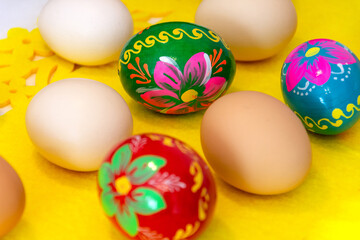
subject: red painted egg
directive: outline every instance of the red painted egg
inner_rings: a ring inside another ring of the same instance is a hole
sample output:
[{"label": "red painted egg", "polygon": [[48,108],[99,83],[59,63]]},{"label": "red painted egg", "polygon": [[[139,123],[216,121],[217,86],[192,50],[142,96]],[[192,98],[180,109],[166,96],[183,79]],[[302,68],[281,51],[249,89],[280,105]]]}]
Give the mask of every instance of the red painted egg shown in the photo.
[{"label": "red painted egg", "polygon": [[165,240],[195,239],[205,228],[213,214],[216,200],[216,193],[215,182],[207,165],[191,147],[177,139],[167,136],[156,134],[135,135],[121,143],[109,156],[102,165],[99,171],[98,181],[101,203],[106,214],[122,233],[133,239],[144,240],[148,239]]}]

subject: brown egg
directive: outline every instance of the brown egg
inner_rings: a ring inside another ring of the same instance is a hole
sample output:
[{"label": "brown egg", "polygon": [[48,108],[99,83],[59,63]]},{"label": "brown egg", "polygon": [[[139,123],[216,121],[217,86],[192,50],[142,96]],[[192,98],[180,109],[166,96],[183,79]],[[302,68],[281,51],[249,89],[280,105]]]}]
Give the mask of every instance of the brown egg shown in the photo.
[{"label": "brown egg", "polygon": [[24,210],[25,204],[25,194],[23,185],[19,177],[13,168],[0,156],[0,238],[9,232],[17,223],[20,219]]},{"label": "brown egg", "polygon": [[290,191],[301,184],[308,172],[311,165],[311,145],[306,130],[295,114],[282,102],[264,93],[248,91],[230,93],[222,97],[213,103],[205,113],[201,124],[201,140],[204,153],[209,163],[217,174],[226,182],[242,190],[252,193],[265,195],[278,194]]},{"label": "brown egg", "polygon": [[197,10],[195,18],[195,23],[205,26],[219,34],[230,46],[231,50],[234,55],[236,60],[245,61],[253,61],[268,58],[276,54],[287,45],[295,33],[297,25],[297,15],[294,5],[291,0],[203,0]]}]

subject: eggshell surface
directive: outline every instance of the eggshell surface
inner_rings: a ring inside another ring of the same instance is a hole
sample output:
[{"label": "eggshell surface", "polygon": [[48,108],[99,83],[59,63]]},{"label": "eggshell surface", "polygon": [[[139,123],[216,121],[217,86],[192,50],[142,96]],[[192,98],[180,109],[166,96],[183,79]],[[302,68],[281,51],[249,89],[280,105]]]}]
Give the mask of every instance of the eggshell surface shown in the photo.
[{"label": "eggshell surface", "polygon": [[132,132],[132,117],[129,109],[126,103],[120,95],[113,89],[105,84],[89,79],[72,78],[60,80],[47,86],[38,93],[31,101],[27,109],[26,116],[26,127],[30,138],[38,150],[40,154],[50,161],[62,167],[73,170],[80,171],[93,171],[98,169],[106,154],[120,141],[130,136]]},{"label": "eggshell surface", "polygon": [[106,215],[121,232],[132,239],[196,239],[205,229],[213,215],[216,201],[216,189],[214,180],[208,167],[199,155],[188,145],[177,139],[164,135],[150,133],[133,136],[123,142],[114,149],[102,165],[99,171],[98,183],[101,202]]},{"label": "eggshell surface", "polygon": [[360,116],[360,64],[359,60],[351,50],[342,44],[336,41],[328,39],[314,39],[306,42],[295,48],[287,57],[283,65],[281,77],[281,84],[284,100],[302,121],[304,125],[309,131],[327,135],[332,135],[341,133],[352,127],[358,120]]},{"label": "eggshell surface", "polygon": [[138,33],[127,42],[120,56],[119,63],[119,75],[124,88],[133,99],[151,110],[166,114],[184,114],[206,109],[212,102],[225,93],[231,84],[236,70],[234,58],[228,47],[221,37],[209,29],[193,24],[185,22],[168,22],[151,26]]},{"label": "eggshell surface", "polygon": [[285,193],[299,186],[303,181],[309,170],[311,163],[311,145],[306,131],[301,122],[287,106],[275,98],[260,92],[245,91],[232,93],[224,96],[211,105],[204,115],[201,126],[201,142],[205,156],[216,173],[226,182],[244,191],[257,194],[265,195]]},{"label": "eggshell surface", "polygon": [[23,213],[25,206],[25,193],[23,185],[21,180],[13,168],[0,156],[0,238],[7,234],[19,221]]},{"label": "eggshell surface", "polygon": [[38,20],[38,27],[43,38],[52,50],[62,57],[72,62],[83,65],[99,65],[108,63],[117,59],[125,42],[131,37],[133,30],[133,20],[126,6],[119,0],[50,0],[41,11]]},{"label": "eggshell surface", "polygon": [[278,53],[291,39],[295,33],[297,25],[297,16],[295,8],[291,0],[225,0],[221,1],[215,0],[204,0],[198,7],[195,18],[195,23],[199,24],[212,29],[223,37],[225,41],[229,44],[236,60],[245,61],[252,61],[266,59]]}]

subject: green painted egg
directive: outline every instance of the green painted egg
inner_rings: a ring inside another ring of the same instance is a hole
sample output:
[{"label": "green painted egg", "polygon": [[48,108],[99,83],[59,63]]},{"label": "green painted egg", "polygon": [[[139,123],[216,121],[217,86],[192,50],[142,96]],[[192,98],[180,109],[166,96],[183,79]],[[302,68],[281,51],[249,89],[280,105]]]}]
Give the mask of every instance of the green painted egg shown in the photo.
[{"label": "green painted egg", "polygon": [[119,60],[119,75],[124,88],[133,99],[150,109],[167,114],[183,114],[206,109],[211,103],[224,94],[232,82],[237,67],[232,53],[221,37],[207,28],[195,24],[183,22],[168,22],[151,26],[138,33],[129,40],[122,51]]}]

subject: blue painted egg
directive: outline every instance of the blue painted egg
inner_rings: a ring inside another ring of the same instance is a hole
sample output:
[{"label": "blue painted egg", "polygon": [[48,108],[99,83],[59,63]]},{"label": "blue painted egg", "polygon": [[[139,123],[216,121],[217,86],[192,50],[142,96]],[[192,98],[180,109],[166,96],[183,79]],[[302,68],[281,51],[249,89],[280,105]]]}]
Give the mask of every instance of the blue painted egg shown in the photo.
[{"label": "blue painted egg", "polygon": [[286,103],[302,121],[306,128],[310,131],[327,135],[332,135],[340,133],[350,128],[356,123],[360,116],[360,64],[358,59],[347,47],[336,41],[327,39],[315,39],[306,42],[300,45],[293,50],[286,59],[282,67],[281,80],[281,86],[284,99]]}]

